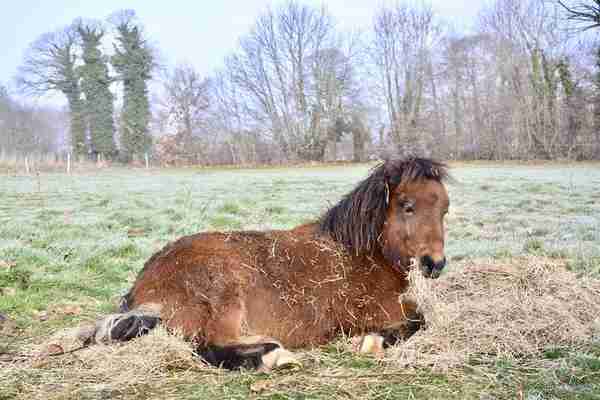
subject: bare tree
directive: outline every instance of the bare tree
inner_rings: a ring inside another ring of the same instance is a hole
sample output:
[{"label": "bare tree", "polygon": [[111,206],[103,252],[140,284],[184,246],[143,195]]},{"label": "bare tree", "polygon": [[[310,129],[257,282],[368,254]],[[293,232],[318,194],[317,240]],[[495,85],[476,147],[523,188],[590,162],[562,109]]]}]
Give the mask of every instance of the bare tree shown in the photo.
[{"label": "bare tree", "polygon": [[160,112],[165,120],[164,124],[172,128],[176,135],[175,142],[179,147],[180,156],[187,158],[188,162],[194,161],[199,163],[202,156],[206,151],[205,143],[201,143],[201,133],[206,133],[207,111],[210,105],[209,94],[210,81],[199,74],[191,64],[182,63],[177,65],[171,72],[167,72],[163,81],[163,88],[160,102],[161,108]]},{"label": "bare tree", "polygon": [[497,38],[497,48],[503,52],[497,56],[504,58],[503,63],[509,63],[508,78],[515,96],[514,117],[518,122],[520,137],[514,137],[520,141],[518,148],[527,149],[527,154],[534,157],[551,158],[555,157],[561,152],[560,133],[557,117],[558,71],[558,62],[564,53],[566,39],[564,31],[559,28],[560,19],[557,5],[535,0],[497,0],[482,12],[480,18],[480,30]]},{"label": "bare tree", "polygon": [[435,45],[439,43],[442,32],[431,7],[423,4],[397,3],[394,7],[382,7],[375,16],[373,27],[375,36],[371,47],[371,54],[379,74],[380,89],[384,95],[389,130],[392,141],[397,149],[402,152],[417,152],[419,146],[415,146],[416,142],[420,141],[419,132],[424,105],[428,71],[431,67],[431,53]]},{"label": "bare tree", "polygon": [[455,34],[446,38],[443,54],[443,66],[437,82],[440,88],[440,96],[447,96],[448,101],[442,101],[447,107],[446,121],[450,124],[448,139],[437,143],[445,145],[453,158],[497,158],[501,152],[503,131],[495,129],[494,121],[500,111],[495,109],[493,98],[500,100],[499,94],[502,85],[498,83],[498,74],[497,65],[489,61],[493,55],[493,42],[490,36],[485,34],[473,34],[467,35]]},{"label": "bare tree", "polygon": [[[330,142],[332,151],[331,158],[335,160],[337,158],[336,145],[346,133],[353,135],[353,141],[356,159],[364,159],[364,137],[366,128],[360,120],[359,113],[363,109],[362,88],[358,82],[355,64],[356,60],[352,49],[356,42],[348,41],[349,48],[345,51],[337,48],[324,49],[311,58],[310,83],[308,92],[311,100],[311,121],[309,133],[311,137],[319,138],[323,142]],[[318,157],[322,159],[323,154],[319,153]]]},{"label": "bare tree", "polygon": [[194,134],[201,128],[207,110],[210,104],[209,99],[209,80],[200,76],[200,75],[191,64],[181,63],[176,66],[171,73],[168,73],[163,83],[163,87],[165,96],[162,102],[170,119],[176,130],[184,142],[189,142]]},{"label": "bare tree", "polygon": [[[558,2],[566,12],[568,20],[572,21],[584,31],[600,27],[600,0],[578,1],[573,6],[571,2],[562,1],[558,0]],[[595,74],[593,81],[595,88],[595,94],[591,95],[593,106],[593,130],[595,133],[593,137],[594,142],[591,147],[594,148],[593,153],[596,158],[600,157],[600,48],[594,51],[596,60],[595,63],[598,70]]]},{"label": "bare tree", "polygon": [[69,26],[54,32],[44,34],[31,44],[25,56],[23,63],[18,72],[17,83],[23,93],[39,96],[55,91],[59,92],[65,95],[68,101],[70,113],[71,144],[77,154],[86,154],[86,146],[85,131],[83,115],[83,104],[76,65],[78,59],[77,54],[77,47],[79,43],[79,37],[75,26]]},{"label": "bare tree", "polygon": [[60,112],[49,108],[41,108],[19,103],[12,99],[7,89],[0,85],[0,153],[4,154],[8,153],[28,155],[33,153],[42,154],[47,154],[52,151],[56,150],[62,127],[62,116]]},{"label": "bare tree", "polygon": [[259,17],[251,32],[240,40],[240,49],[225,61],[227,70],[243,101],[245,111],[251,118],[255,129],[262,131],[278,144],[286,158],[298,158],[308,160],[322,160],[332,127],[350,98],[352,69],[351,64],[351,52],[336,32],[334,20],[324,8],[317,9],[291,1],[275,11],[269,10]]},{"label": "bare tree", "polygon": [[211,106],[209,112],[209,130],[213,130],[213,135],[223,144],[227,155],[221,155],[222,158],[230,159],[232,163],[241,164],[268,162],[279,158],[274,149],[268,149],[268,154],[260,149],[262,143],[259,133],[259,128],[245,110],[245,103],[241,97],[240,88],[232,83],[232,79],[227,70],[221,70],[214,74],[211,80],[210,91]]}]

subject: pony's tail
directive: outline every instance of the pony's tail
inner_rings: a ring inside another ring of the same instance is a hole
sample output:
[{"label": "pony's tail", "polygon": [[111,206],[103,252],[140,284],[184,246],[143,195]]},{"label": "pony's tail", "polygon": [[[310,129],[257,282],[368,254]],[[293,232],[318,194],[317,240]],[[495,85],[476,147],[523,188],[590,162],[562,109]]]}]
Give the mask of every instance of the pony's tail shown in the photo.
[{"label": "pony's tail", "polygon": [[120,312],[118,313],[109,315],[96,322],[95,325],[81,328],[78,336],[85,346],[100,343],[122,342],[130,340],[148,333],[160,323],[160,308],[156,305],[142,305],[132,310],[129,310],[129,301],[128,295],[124,295],[119,306]]}]

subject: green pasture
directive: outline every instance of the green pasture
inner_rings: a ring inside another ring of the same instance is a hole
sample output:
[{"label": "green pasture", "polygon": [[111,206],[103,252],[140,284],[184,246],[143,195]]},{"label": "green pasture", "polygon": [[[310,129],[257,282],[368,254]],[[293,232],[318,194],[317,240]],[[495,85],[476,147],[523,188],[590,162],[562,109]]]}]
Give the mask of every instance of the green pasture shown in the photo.
[{"label": "green pasture", "polygon": [[[107,169],[82,174],[0,175],[0,313],[9,318],[11,326],[0,331],[0,355],[18,353],[26,345],[41,341],[51,333],[113,311],[119,294],[127,290],[146,259],[168,242],[181,236],[207,230],[286,229],[316,218],[369,172],[370,165],[290,168],[141,170]],[[600,164],[559,164],[537,165],[461,164],[452,168],[453,179],[448,185],[451,202],[447,223],[447,255],[451,269],[453,262],[485,258],[509,260],[517,256],[540,255],[566,260],[567,267],[585,276],[600,276]],[[346,382],[324,378],[318,382],[298,378],[298,384],[285,390],[263,394],[251,390],[252,384],[263,377],[254,373],[231,373],[217,376],[198,372],[193,381],[177,379],[177,370],[168,382],[148,382],[146,388],[128,387],[108,393],[93,389],[75,394],[60,386],[48,391],[48,398],[192,398],[203,399],[234,398],[307,399],[356,398],[391,399],[401,398],[508,399],[600,399],[600,345],[586,349],[559,349],[546,355],[550,368],[529,367],[531,359],[519,364],[498,362],[493,365],[472,365],[445,374],[421,369],[403,375],[378,362],[341,351],[334,345],[318,350],[319,354],[300,374],[317,374],[333,367],[347,368],[349,375],[365,373],[366,379]],[[26,390],[15,385],[14,377],[1,370],[8,364],[0,361],[0,399],[29,398]],[[42,379],[39,371],[32,369],[21,379],[31,382]]]}]

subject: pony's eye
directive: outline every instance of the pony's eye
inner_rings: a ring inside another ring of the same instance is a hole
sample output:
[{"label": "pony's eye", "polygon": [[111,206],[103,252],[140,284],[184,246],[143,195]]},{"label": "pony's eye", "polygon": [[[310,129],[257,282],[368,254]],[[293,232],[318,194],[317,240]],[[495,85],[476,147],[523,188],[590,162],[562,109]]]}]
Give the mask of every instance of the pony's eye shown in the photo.
[{"label": "pony's eye", "polygon": [[407,214],[414,214],[415,210],[414,204],[412,202],[408,202],[404,204],[404,212]]}]

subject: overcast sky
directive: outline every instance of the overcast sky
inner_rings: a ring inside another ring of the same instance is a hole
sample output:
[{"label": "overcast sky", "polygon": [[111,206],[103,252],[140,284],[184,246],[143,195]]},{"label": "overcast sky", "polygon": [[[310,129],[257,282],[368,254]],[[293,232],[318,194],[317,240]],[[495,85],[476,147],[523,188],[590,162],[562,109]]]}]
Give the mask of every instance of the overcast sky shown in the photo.
[{"label": "overcast sky", "polygon": [[[43,33],[55,30],[69,23],[77,17],[103,19],[116,10],[127,8],[134,9],[145,27],[149,37],[159,48],[165,62],[171,64],[181,61],[191,62],[202,74],[207,74],[221,65],[223,59],[235,46],[239,37],[248,31],[256,17],[270,4],[278,4],[282,1],[256,0],[172,0],[168,1],[148,0],[16,0],[12,1],[4,0],[1,8],[0,19],[0,83],[10,83],[28,45]],[[366,28],[370,26],[374,12],[378,6],[390,2],[373,0],[304,0],[300,2],[317,6],[324,3],[343,29]],[[483,1],[455,0],[430,0],[431,4],[439,15],[459,26],[470,26]]]}]

